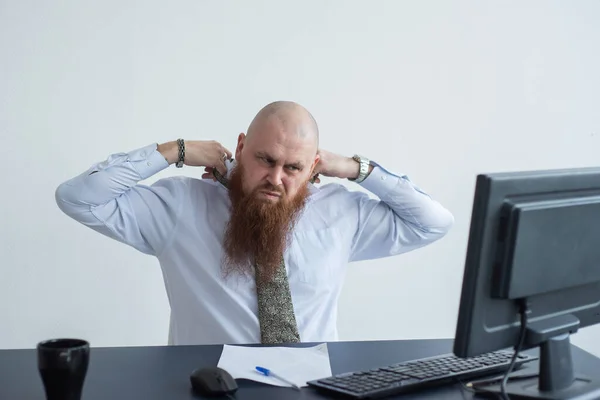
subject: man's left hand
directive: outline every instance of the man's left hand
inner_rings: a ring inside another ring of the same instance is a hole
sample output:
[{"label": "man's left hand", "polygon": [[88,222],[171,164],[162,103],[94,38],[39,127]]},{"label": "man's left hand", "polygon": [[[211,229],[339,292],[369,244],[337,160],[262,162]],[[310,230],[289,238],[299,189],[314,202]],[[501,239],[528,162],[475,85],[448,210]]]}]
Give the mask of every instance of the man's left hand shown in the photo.
[{"label": "man's left hand", "polygon": [[[320,159],[315,168],[313,175],[319,174],[324,176],[345,179],[354,179],[358,177],[360,168],[359,163],[352,158],[335,154],[325,150],[320,149],[318,152]],[[316,183],[320,183],[320,179],[317,175],[314,181]]]}]

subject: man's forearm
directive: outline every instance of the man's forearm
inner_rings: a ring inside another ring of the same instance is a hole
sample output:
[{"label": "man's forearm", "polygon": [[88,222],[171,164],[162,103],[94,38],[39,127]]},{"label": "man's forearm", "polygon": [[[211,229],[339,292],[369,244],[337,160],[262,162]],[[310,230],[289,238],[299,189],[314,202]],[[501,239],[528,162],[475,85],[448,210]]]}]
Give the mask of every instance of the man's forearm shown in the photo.
[{"label": "man's forearm", "polygon": [[354,261],[385,257],[398,254],[424,246],[441,238],[450,230],[454,222],[454,218],[451,212],[411,182],[407,176],[402,174],[394,174],[384,169],[378,164],[374,163],[374,168],[367,178],[359,185],[380,199],[370,199],[364,193],[352,194],[356,199],[358,222],[356,234],[353,238],[352,255],[350,259]]},{"label": "man's forearm", "polygon": [[185,184],[177,180],[165,180],[157,182],[151,186],[138,185],[139,182],[154,175],[169,166],[166,158],[157,151],[157,145],[153,144],[130,152],[113,154],[103,161],[95,164],[85,172],[61,184],[57,189],[55,195],[57,204],[64,213],[79,222],[105,235],[130,245],[147,254],[155,254],[162,246],[175,225],[177,216],[175,212],[184,197]]},{"label": "man's forearm", "polygon": [[165,159],[169,165],[173,164],[177,162],[179,158],[179,147],[176,141],[171,141],[158,145],[157,150]]},{"label": "man's forearm", "polygon": [[426,193],[413,184],[407,176],[394,174],[379,166],[375,173],[371,173],[360,185],[380,198],[383,202],[387,204],[400,219],[416,226],[425,232],[438,234],[446,231],[453,225],[454,219],[453,215],[443,206]]},{"label": "man's forearm", "polygon": [[[323,174],[323,175],[342,179],[350,179],[354,180],[359,178],[361,164],[352,157],[341,156],[341,155],[332,153],[328,151],[320,150],[320,155],[321,159],[319,163],[317,171]],[[373,171],[373,166],[369,165],[367,176]]]},{"label": "man's forearm", "polygon": [[[345,157],[345,161],[340,169],[339,177],[343,179],[353,179],[353,180],[358,178],[360,173],[360,163],[354,159],[350,157]],[[367,176],[371,173],[373,169],[373,165],[369,165]]]},{"label": "man's forearm", "polygon": [[152,145],[127,153],[121,153],[113,154],[105,160],[95,164],[86,171],[75,177],[61,184],[56,191],[56,200],[60,208],[67,214],[79,214],[78,208],[89,209],[106,203],[112,199],[121,195],[142,180],[150,177],[168,166],[167,161],[159,154],[155,152],[157,145]]}]

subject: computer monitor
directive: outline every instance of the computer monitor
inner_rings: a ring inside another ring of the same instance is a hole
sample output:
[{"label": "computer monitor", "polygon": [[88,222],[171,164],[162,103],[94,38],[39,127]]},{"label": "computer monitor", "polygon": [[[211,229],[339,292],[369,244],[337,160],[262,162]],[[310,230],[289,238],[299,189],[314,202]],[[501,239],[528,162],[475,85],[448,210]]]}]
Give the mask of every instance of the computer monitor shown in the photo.
[{"label": "computer monitor", "polygon": [[511,347],[518,351],[540,347],[539,376],[528,380],[510,380],[485,390],[509,395],[511,399],[600,399],[600,378],[579,376],[573,369],[569,337],[581,328],[600,323],[600,168],[580,168],[573,169],[483,174],[477,177],[453,354],[459,357],[469,357]]}]

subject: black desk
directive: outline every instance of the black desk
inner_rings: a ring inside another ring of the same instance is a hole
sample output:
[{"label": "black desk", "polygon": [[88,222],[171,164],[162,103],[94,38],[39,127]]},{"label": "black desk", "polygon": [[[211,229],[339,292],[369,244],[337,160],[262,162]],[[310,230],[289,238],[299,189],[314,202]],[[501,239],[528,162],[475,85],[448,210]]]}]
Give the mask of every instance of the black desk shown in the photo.
[{"label": "black desk", "polygon": [[[210,346],[181,346],[92,348],[89,368],[82,400],[160,400],[167,399],[172,400],[197,399],[190,390],[189,373],[198,366],[216,366],[223,346]],[[336,342],[328,344],[333,374],[392,364],[396,362],[451,352],[452,340],[412,340],[408,341]],[[0,400],[44,400],[43,388],[37,370],[35,349],[21,350],[0,350]],[[290,388],[280,388],[246,380],[238,382],[240,387],[235,397],[240,400],[255,400],[328,399],[311,388],[304,388],[299,392]],[[472,398],[471,394],[462,390],[456,385],[398,397],[402,399],[461,399]],[[574,363],[579,372],[596,377],[600,370],[600,359],[578,348],[573,346]]]}]

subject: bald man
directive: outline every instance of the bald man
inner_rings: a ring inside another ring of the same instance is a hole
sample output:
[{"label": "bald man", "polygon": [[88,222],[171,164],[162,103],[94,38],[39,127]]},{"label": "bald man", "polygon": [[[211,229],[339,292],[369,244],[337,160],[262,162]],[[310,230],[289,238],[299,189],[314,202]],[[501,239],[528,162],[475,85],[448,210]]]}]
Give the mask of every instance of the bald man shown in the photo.
[{"label": "bald man", "polygon": [[[169,344],[275,343],[335,341],[338,337],[336,323],[338,299],[348,263],[397,255],[425,246],[443,237],[453,224],[453,214],[403,176],[392,173],[362,156],[346,157],[320,149],[318,127],[313,117],[304,107],[292,102],[281,101],[269,104],[259,111],[244,134],[239,135],[234,155],[219,142],[179,140],[158,145],[154,144],[126,153],[114,154],[58,187],[55,198],[62,211],[84,225],[157,258],[161,266],[171,309]],[[149,186],[138,183],[173,165],[205,168],[202,178],[168,177]],[[362,191],[353,191],[338,183],[317,186],[319,175],[353,181],[375,195],[375,200]]]}]

